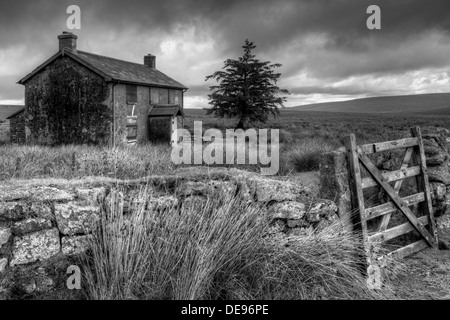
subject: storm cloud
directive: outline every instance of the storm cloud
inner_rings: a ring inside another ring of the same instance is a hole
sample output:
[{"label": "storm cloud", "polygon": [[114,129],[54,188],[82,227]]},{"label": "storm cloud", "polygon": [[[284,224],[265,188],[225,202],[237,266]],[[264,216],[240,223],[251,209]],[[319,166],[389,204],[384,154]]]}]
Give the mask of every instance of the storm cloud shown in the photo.
[{"label": "storm cloud", "polygon": [[[15,83],[57,51],[57,37],[66,27],[66,8],[73,3],[81,7],[81,30],[76,30],[79,49],[141,63],[144,54],[151,53],[157,55],[157,68],[191,88],[186,94],[186,107],[206,107],[209,82],[205,82],[205,77],[223,66],[223,61],[241,55],[241,47],[246,37],[257,45],[254,52],[258,58],[282,64],[280,86],[291,91],[286,105],[291,106],[308,103],[383,95],[450,92],[450,2],[445,0],[424,1],[420,0],[391,1],[387,0],[283,0],[279,1],[257,0],[239,1],[183,0],[147,1],[139,0],[117,1],[110,0],[90,1],[20,1],[0,2],[0,103],[23,102],[23,87]],[[367,7],[374,4],[381,7],[381,30],[367,30]]]}]

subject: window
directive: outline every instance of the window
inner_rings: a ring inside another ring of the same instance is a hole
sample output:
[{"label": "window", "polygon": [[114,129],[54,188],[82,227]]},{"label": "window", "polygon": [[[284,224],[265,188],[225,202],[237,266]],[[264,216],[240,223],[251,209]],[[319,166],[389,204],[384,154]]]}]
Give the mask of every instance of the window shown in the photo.
[{"label": "window", "polygon": [[137,120],[136,109],[136,105],[127,105],[127,125],[126,123],[127,131],[127,137],[128,141],[137,139]]},{"label": "window", "polygon": [[126,85],[126,100],[127,104],[136,104],[137,102],[137,86],[135,85]]}]

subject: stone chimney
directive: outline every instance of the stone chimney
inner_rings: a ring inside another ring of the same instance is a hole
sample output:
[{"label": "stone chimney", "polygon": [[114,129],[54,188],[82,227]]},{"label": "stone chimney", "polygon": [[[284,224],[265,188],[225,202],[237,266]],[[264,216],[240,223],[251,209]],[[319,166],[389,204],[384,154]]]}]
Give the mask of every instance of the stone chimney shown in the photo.
[{"label": "stone chimney", "polygon": [[145,56],[144,57],[144,65],[145,65],[153,69],[156,69],[156,56],[154,56],[150,54],[149,54]]},{"label": "stone chimney", "polygon": [[71,49],[72,51],[76,51],[77,47],[77,36],[70,32],[63,32],[62,34],[58,36],[59,42],[59,49],[60,51],[64,49],[65,48]]}]

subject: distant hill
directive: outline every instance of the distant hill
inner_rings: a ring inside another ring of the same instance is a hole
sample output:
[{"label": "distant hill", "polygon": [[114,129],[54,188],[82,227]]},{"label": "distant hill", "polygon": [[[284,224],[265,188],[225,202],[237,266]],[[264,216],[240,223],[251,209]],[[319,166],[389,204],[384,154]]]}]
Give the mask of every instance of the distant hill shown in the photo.
[{"label": "distant hill", "polygon": [[3,121],[9,116],[15,112],[23,108],[25,106],[21,105],[0,105],[0,121]]},{"label": "distant hill", "polygon": [[441,94],[429,94],[398,96],[388,96],[367,98],[337,102],[322,103],[293,107],[292,110],[307,111],[344,112],[355,113],[410,113],[436,115],[450,115],[450,93],[445,93]]}]

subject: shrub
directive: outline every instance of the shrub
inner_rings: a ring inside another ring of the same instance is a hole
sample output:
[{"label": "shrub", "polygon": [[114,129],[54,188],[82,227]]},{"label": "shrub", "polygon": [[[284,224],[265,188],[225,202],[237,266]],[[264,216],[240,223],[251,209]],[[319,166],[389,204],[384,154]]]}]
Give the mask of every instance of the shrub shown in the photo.
[{"label": "shrub", "polygon": [[292,148],[285,152],[284,157],[286,157],[291,164],[293,169],[298,172],[311,171],[318,170],[319,168],[320,158],[323,153],[331,151],[337,148],[337,145],[334,143],[330,143],[325,140],[317,138],[313,138],[309,139],[306,139],[296,143]]},{"label": "shrub", "polygon": [[188,205],[157,206],[151,209],[151,199],[146,199],[148,192],[144,189],[128,216],[123,215],[120,192],[112,192],[112,204],[103,210],[101,221],[93,236],[92,249],[85,257],[85,275],[88,285],[87,295],[93,299],[294,299],[337,298],[353,298],[362,299],[383,298],[388,296],[385,291],[368,291],[365,279],[358,267],[358,257],[362,252],[358,245],[360,241],[358,236],[342,229],[338,222],[320,231],[287,237],[280,234],[272,234],[263,207],[245,204],[241,199],[223,195],[210,198],[201,206],[192,202]]}]

